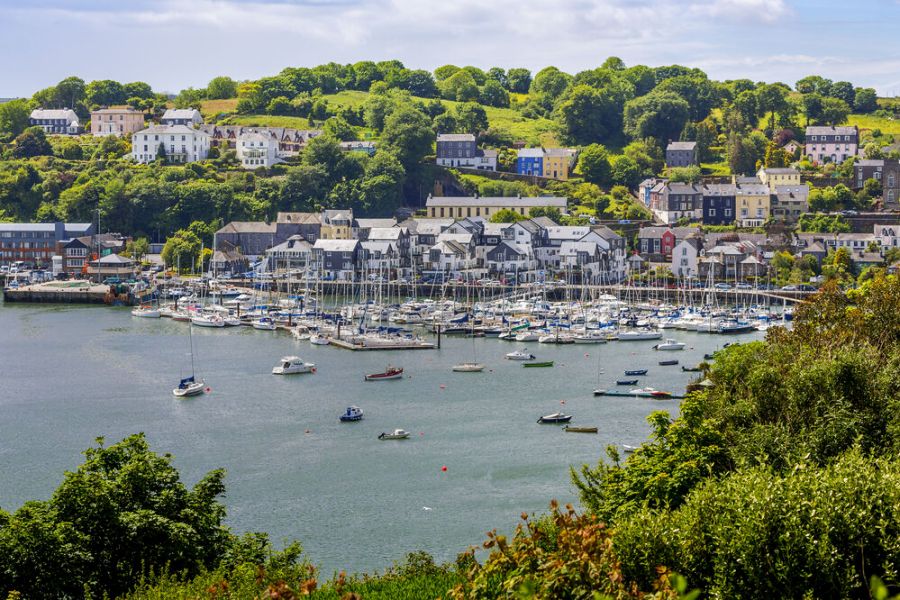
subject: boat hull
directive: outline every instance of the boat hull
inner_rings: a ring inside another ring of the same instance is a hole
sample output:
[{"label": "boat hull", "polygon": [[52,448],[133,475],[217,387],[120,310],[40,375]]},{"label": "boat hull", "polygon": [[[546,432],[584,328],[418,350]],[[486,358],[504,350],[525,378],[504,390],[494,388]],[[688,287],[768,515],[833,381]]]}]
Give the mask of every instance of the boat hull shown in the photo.
[{"label": "boat hull", "polygon": [[394,380],[401,379],[403,375],[403,369],[399,369],[398,371],[394,372],[390,372],[374,374],[365,375],[364,378],[365,381],[377,381]]}]

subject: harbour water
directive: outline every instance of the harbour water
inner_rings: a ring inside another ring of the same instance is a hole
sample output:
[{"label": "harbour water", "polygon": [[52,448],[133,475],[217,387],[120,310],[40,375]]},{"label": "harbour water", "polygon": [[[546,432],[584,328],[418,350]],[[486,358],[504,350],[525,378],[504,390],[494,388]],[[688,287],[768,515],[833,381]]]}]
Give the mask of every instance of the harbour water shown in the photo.
[{"label": "harbour water", "polygon": [[[654,341],[562,346],[444,337],[441,350],[356,353],[296,340],[286,334],[242,328],[194,329],[194,353],[198,375],[208,382],[210,394],[180,401],[170,391],[190,368],[188,329],[185,323],[133,318],[127,308],[0,305],[0,508],[13,511],[28,499],[46,499],[67,471],[82,462],[80,452],[102,435],[109,444],[135,432],[145,432],[155,452],[170,452],[188,485],[213,468],[226,468],[228,523],[235,531],[267,531],[277,544],[298,538],[311,559],[326,572],[382,570],[411,550],[426,550],[440,560],[452,560],[459,551],[481,542],[489,528],[512,529],[520,513],[546,510],[549,500],[576,501],[568,467],[597,462],[607,444],[639,445],[650,431],[645,417],[655,410],[677,411],[679,401],[624,397],[594,398],[592,389],[612,387],[627,369],[649,368],[638,384],[681,394],[693,373],[683,373],[679,366],[657,366],[659,360],[676,358],[689,367],[729,341],[760,339],[761,332],[732,337],[671,330],[665,335],[687,343],[683,352],[654,352]],[[316,374],[285,377],[271,376],[271,369],[283,355],[298,355],[318,365]],[[572,425],[598,426],[598,435],[564,433],[560,427],[535,423],[539,416],[561,410],[574,416]],[[526,369],[503,354],[526,346],[540,360],[555,360],[553,369]],[[407,369],[404,380],[366,383],[362,374],[381,371],[389,362]],[[484,373],[452,373],[450,366],[474,358],[486,365]],[[352,403],[366,411],[364,421],[340,424],[337,417]],[[378,441],[378,433],[401,427],[413,433],[409,441]]]}]

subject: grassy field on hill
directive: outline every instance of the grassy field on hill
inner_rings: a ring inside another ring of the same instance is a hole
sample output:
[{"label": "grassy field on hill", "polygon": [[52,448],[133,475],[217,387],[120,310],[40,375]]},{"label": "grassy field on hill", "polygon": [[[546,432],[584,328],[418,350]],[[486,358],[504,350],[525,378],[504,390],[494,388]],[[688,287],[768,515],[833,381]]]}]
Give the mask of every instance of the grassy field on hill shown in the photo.
[{"label": "grassy field on hill", "polygon": [[[491,126],[507,130],[514,138],[522,140],[531,145],[541,144],[548,147],[554,147],[560,145],[555,133],[553,121],[545,118],[535,119],[527,119],[514,109],[504,108],[484,107]],[[227,124],[254,126],[291,127],[303,129],[309,127],[307,119],[302,117],[267,115],[234,115],[237,99],[203,101],[200,106],[201,113],[207,119],[220,114],[231,114],[227,118]],[[362,106],[368,97],[368,93],[359,91],[343,91],[341,92],[322,96],[332,110],[342,107],[358,108]],[[452,101],[440,100],[448,109],[452,109],[459,103]]]}]

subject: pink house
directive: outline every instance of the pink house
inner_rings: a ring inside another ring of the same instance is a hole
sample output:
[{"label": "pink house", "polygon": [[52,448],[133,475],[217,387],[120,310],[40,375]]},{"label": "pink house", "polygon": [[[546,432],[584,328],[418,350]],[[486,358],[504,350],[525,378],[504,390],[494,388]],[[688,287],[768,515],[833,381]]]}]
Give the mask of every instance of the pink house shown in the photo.
[{"label": "pink house", "polygon": [[116,135],[121,136],[130,135],[144,128],[144,114],[130,107],[122,107],[118,108],[107,108],[91,111],[91,133],[95,136],[101,136]]}]

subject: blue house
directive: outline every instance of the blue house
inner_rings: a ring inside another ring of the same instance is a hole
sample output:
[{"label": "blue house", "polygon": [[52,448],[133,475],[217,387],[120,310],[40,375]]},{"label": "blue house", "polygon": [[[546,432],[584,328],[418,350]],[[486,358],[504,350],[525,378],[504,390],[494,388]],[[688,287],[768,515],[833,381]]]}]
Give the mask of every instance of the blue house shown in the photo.
[{"label": "blue house", "polygon": [[516,173],[522,175],[543,176],[544,151],[543,148],[525,148],[517,150]]}]

